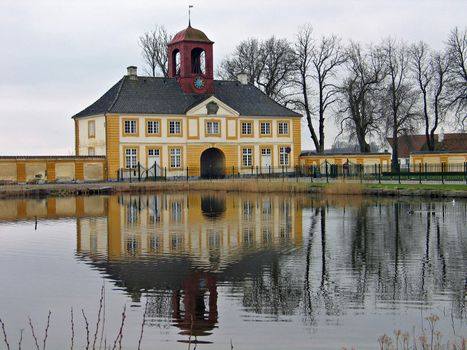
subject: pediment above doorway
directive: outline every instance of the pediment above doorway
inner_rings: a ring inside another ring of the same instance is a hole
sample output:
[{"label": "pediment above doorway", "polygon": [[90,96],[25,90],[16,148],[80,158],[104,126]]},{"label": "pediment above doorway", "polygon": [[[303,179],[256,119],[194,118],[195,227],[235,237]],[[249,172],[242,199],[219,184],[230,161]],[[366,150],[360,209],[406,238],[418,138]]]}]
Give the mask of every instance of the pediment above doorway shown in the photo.
[{"label": "pediment above doorway", "polygon": [[211,96],[199,104],[193,107],[185,113],[190,116],[240,116],[239,112],[229,106],[214,96]]}]

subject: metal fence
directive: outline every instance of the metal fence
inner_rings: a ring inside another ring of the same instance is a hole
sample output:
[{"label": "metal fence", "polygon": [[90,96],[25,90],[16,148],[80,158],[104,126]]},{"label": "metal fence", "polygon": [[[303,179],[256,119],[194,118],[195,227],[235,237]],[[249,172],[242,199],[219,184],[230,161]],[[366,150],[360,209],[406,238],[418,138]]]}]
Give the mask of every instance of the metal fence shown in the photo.
[{"label": "metal fence", "polygon": [[286,179],[294,178],[298,179],[303,178],[309,181],[332,181],[339,180],[344,181],[397,182],[406,181],[422,183],[431,181],[442,182],[454,181],[467,183],[467,163],[449,164],[442,163],[438,164],[412,164],[408,166],[398,166],[394,167],[377,164],[369,165],[353,164],[349,163],[341,164],[332,164],[324,161],[320,166],[307,166],[303,165],[294,167],[283,166],[275,167],[270,166],[264,167],[255,166],[249,167],[225,167],[211,172],[195,167],[172,168],[162,167],[155,164],[151,167],[147,168],[138,163],[137,167],[129,169],[124,168],[118,169],[117,176],[118,181],[138,182],[143,181],[159,181],[182,180],[190,181],[199,179],[240,178]]}]

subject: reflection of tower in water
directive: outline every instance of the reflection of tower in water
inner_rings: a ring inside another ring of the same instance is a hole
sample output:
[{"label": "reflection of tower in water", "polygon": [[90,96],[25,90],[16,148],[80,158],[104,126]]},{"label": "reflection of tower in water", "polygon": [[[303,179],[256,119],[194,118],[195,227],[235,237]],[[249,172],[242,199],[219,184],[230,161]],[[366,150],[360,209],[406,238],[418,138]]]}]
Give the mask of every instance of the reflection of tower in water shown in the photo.
[{"label": "reflection of tower in water", "polygon": [[[198,272],[193,273],[184,279],[181,286],[182,290],[174,290],[172,295],[173,317],[174,325],[181,330],[180,335],[187,335],[196,339],[183,340],[178,342],[204,343],[209,343],[206,341],[197,340],[197,336],[206,336],[211,334],[210,331],[215,328],[218,319],[217,308],[217,282],[215,274],[207,272]],[[207,306],[205,298],[207,293],[208,299]]]},{"label": "reflection of tower in water", "polygon": [[[244,194],[236,195],[217,193],[173,193],[166,194],[113,196],[106,199],[107,225],[94,229],[86,223],[91,219],[86,218],[78,221],[79,243],[78,255],[90,257],[93,265],[103,268],[108,278],[114,280],[116,285],[125,289],[134,302],[140,302],[142,294],[147,296],[150,324],[156,326],[176,326],[184,342],[203,343],[202,337],[210,335],[218,323],[217,292],[217,282],[259,275],[263,264],[277,259],[277,254],[285,247],[302,243],[301,203],[294,198],[271,195]],[[87,243],[94,236],[98,245]],[[99,252],[93,251],[99,246]]]}]

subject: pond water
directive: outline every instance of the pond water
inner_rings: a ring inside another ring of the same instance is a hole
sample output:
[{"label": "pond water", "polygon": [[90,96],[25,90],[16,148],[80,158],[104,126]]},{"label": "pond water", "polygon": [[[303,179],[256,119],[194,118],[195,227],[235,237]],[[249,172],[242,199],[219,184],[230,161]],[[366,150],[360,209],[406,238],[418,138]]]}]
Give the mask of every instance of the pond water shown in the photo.
[{"label": "pond water", "polygon": [[[23,349],[35,348],[29,316],[41,349],[49,310],[51,314],[47,338],[47,349],[69,349],[73,338],[74,349],[86,348],[87,339],[85,315],[89,324],[90,349],[121,343],[124,349],[136,349],[143,328],[141,349],[260,349],[304,349],[379,348],[377,338],[398,329],[419,334],[429,331],[428,316],[435,313],[440,319],[436,325],[446,339],[467,336],[467,202],[417,199],[402,200],[355,197],[314,198],[309,196],[201,193],[160,193],[149,195],[102,196],[0,201],[0,314],[11,346],[15,348],[23,328]],[[122,338],[117,340],[122,318],[125,314]]]}]

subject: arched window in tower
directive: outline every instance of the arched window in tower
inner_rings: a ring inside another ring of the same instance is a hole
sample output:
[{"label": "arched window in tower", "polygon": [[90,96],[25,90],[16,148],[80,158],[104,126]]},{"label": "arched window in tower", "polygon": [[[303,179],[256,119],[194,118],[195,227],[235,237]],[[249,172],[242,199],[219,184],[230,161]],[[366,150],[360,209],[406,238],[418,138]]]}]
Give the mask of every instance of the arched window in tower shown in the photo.
[{"label": "arched window in tower", "polygon": [[192,73],[199,74],[205,74],[206,70],[206,59],[205,52],[203,49],[199,48],[194,48],[191,53],[191,61]]},{"label": "arched window in tower", "polygon": [[175,49],[172,54],[172,63],[174,68],[174,72],[176,76],[180,75],[181,63],[181,58],[180,51],[177,49]]}]

